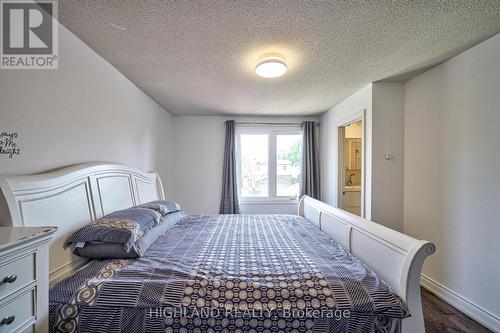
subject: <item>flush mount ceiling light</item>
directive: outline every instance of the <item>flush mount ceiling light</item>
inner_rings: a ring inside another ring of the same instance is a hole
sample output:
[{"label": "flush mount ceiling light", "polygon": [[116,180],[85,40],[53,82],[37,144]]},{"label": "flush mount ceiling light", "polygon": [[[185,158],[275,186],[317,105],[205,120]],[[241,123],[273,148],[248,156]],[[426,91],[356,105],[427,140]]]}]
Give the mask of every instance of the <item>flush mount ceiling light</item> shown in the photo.
[{"label": "flush mount ceiling light", "polygon": [[275,78],[281,76],[287,72],[287,66],[283,57],[279,55],[273,54],[267,54],[260,58],[257,63],[255,70],[258,75],[265,78]]},{"label": "flush mount ceiling light", "polygon": [[111,26],[116,29],[123,32],[126,31],[126,28],[123,26],[113,23],[109,23],[110,25]]}]

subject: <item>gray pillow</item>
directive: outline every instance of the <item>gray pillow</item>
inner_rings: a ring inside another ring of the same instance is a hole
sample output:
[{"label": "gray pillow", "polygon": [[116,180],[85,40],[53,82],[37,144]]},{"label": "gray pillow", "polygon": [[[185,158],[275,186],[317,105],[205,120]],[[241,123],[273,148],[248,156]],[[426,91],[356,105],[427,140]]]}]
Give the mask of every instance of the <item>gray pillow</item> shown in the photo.
[{"label": "gray pillow", "polygon": [[137,240],[132,247],[130,251],[126,251],[121,245],[117,244],[95,243],[87,243],[81,248],[75,248],[74,253],[79,256],[94,259],[128,259],[141,257],[152,244],[162,235],[168,230],[185,217],[185,215],[182,211],[169,214],[163,218],[164,222],[148,231],[145,235]]},{"label": "gray pillow", "polygon": [[155,200],[157,201],[153,201],[137,206],[140,207],[154,210],[158,212],[163,216],[164,216],[170,213],[176,212],[182,210],[179,204],[173,201],[165,200]]},{"label": "gray pillow", "polygon": [[72,234],[66,241],[64,245],[66,247],[73,245],[77,247],[81,244],[89,242],[96,243],[109,243],[121,245],[128,252],[137,240],[145,235],[147,231],[163,223],[163,219],[160,213],[146,208],[135,207],[120,211],[114,212],[103,217],[91,223]]}]

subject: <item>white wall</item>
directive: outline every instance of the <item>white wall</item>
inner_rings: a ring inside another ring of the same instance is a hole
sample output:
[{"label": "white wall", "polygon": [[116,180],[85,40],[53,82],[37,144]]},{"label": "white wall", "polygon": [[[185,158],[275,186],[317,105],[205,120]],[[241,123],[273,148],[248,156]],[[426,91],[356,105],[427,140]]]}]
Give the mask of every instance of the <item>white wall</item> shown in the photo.
[{"label": "white wall", "polygon": [[21,150],[21,156],[10,159],[0,154],[0,174],[28,174],[79,162],[100,161],[109,161],[123,163],[147,170],[157,170],[162,178],[167,194],[171,194],[172,124],[172,116],[65,28],[59,25],[59,70],[0,70],[0,132],[10,131],[19,133],[18,144]]},{"label": "white wall", "polygon": [[[348,121],[353,120],[361,113],[365,110],[366,120],[365,118],[366,139],[370,142],[371,133],[372,95],[372,84],[369,84],[322,115],[321,122],[321,159],[322,187],[323,201],[333,206],[337,206],[338,194],[338,141],[339,137],[338,130],[338,126]],[[371,145],[367,145],[365,153],[366,159],[366,182],[367,186],[365,204],[366,217],[370,219],[371,209],[370,189],[371,185],[371,157]]]},{"label": "white wall", "polygon": [[[366,148],[366,179],[367,189],[366,206],[367,216],[398,229],[398,207],[403,197],[398,179],[404,178],[404,233],[434,242],[438,250],[427,262],[424,268],[427,283],[468,305],[469,312],[491,328],[500,331],[500,303],[497,298],[500,293],[500,241],[500,219],[497,212],[500,199],[500,185],[497,173],[500,168],[500,34],[489,40],[408,82],[404,88],[404,120],[400,113],[402,89],[396,85],[376,83],[368,85],[323,115],[321,122],[322,180],[324,201],[335,206],[337,201],[337,124],[366,109],[366,138],[371,143]],[[158,170],[163,180],[167,195],[177,200],[191,213],[216,213],[219,206],[223,159],[224,121],[228,119],[258,120],[259,118],[231,117],[173,117],[67,30],[60,25],[60,61],[58,70],[0,70],[0,130],[17,132],[21,156],[10,159],[0,155],[0,174],[27,174],[74,163],[105,160],[127,164],[148,170]],[[295,206],[268,205],[261,207],[242,207],[244,212],[295,213]],[[404,134],[404,177],[401,171],[402,140],[396,139]],[[267,121],[289,121],[296,118],[263,118]],[[385,152],[392,152],[394,161],[382,160]]]},{"label": "white wall", "polygon": [[[224,150],[225,120],[268,122],[299,122],[305,120],[318,120],[318,118],[310,117],[306,118],[290,117],[283,118],[265,117],[243,117],[205,116],[174,116],[174,123],[174,176],[174,199],[180,203],[186,211],[193,214],[204,213],[218,213],[219,209],[222,181],[223,155]],[[297,203],[280,204],[272,203],[263,204],[241,205],[241,213],[284,213],[295,214],[297,210]]]},{"label": "white wall", "polygon": [[[338,127],[356,119],[364,112],[365,118],[364,129],[365,183],[365,217],[401,232],[403,225],[403,100],[404,95],[403,84],[399,83],[374,83],[366,86],[322,115],[322,171],[324,202],[337,207],[338,199]],[[392,153],[393,159],[385,160],[385,153]]]},{"label": "white wall", "polygon": [[222,172],[222,158],[224,150],[224,117],[189,117],[175,116],[174,121],[174,150],[175,162],[173,167],[174,179],[174,199],[181,204],[184,209],[191,214],[198,213],[218,213],[221,192]]},{"label": "white wall", "polygon": [[[373,114],[372,119],[372,174],[371,219],[395,230],[403,231],[403,204],[404,140],[404,85],[400,83],[391,83],[381,82],[373,84],[372,101]],[[392,156],[389,161],[385,157],[386,152]]]},{"label": "white wall", "polygon": [[500,34],[407,82],[405,91],[404,232],[413,236],[435,242],[438,251],[427,260],[423,270],[428,285],[493,329],[500,332],[500,217],[499,212],[500,192],[500,92]]}]

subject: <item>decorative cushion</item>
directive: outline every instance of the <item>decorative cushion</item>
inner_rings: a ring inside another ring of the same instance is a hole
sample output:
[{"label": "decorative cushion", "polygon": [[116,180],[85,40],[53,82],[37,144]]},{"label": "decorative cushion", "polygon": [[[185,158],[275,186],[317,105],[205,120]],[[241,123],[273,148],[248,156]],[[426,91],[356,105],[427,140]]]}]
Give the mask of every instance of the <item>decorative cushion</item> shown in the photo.
[{"label": "decorative cushion", "polygon": [[150,209],[158,212],[163,216],[164,216],[170,213],[176,212],[182,210],[179,204],[175,202],[167,200],[155,200],[157,201],[153,201],[140,205],[139,207]]},{"label": "decorative cushion", "polygon": [[98,243],[117,244],[121,246],[128,252],[139,238],[143,237],[146,232],[164,222],[160,213],[150,209],[135,207],[109,214],[91,223],[72,234],[66,241],[64,245],[66,247],[72,245],[79,247],[87,242]]},{"label": "decorative cushion", "polygon": [[164,222],[148,231],[145,235],[137,240],[132,247],[130,251],[126,251],[122,245],[109,243],[86,243],[82,248],[75,248],[74,253],[79,256],[92,259],[124,259],[137,258],[141,257],[152,244],[163,234],[186,216],[183,212],[174,212],[176,213],[169,214],[164,217]]}]

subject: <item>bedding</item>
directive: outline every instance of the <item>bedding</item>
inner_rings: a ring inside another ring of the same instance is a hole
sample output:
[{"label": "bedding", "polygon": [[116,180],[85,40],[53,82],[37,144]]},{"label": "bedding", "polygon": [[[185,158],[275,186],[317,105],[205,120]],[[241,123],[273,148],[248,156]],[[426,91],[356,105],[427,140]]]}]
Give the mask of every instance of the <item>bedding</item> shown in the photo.
[{"label": "bedding", "polygon": [[106,243],[99,243],[87,242],[83,247],[75,248],[73,252],[79,256],[91,259],[131,259],[143,256],[146,250],[162,235],[169,229],[186,216],[183,211],[177,211],[179,212],[170,213],[162,217],[164,222],[151,229],[142,237],[137,240],[133,245],[130,251],[126,251],[124,247],[120,244]]},{"label": "bedding", "polygon": [[303,217],[288,215],[202,215],[186,217],[158,239],[141,258],[129,260],[93,260],[72,276],[56,284],[50,291],[50,332],[60,332],[262,332],[391,332],[399,330],[401,319],[409,315],[406,305],[375,273]]},{"label": "bedding", "polygon": [[139,207],[150,209],[154,210],[158,212],[163,216],[164,216],[170,213],[176,212],[181,210],[181,206],[177,203],[173,201],[165,200],[155,200],[157,201],[153,201],[140,205]]},{"label": "bedding", "polygon": [[159,224],[163,223],[163,219],[160,213],[150,209],[134,207],[119,211],[114,212],[107,215],[94,221],[75,232],[67,239],[64,245],[65,248],[72,245],[78,247],[83,246],[88,242],[94,242],[117,244],[122,245],[127,252],[130,251],[135,242],[140,238],[148,231]]}]

